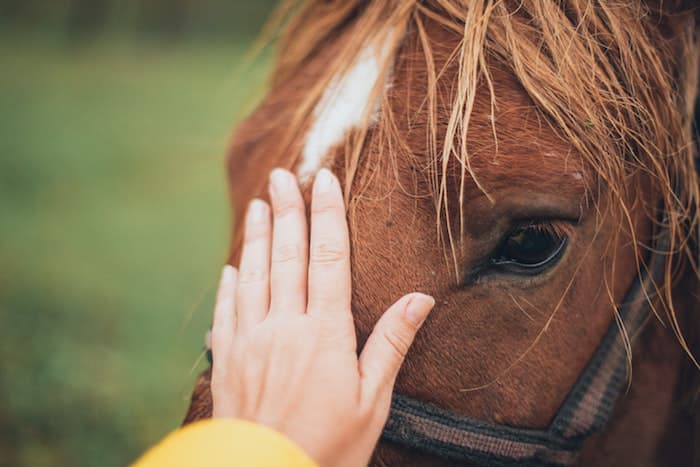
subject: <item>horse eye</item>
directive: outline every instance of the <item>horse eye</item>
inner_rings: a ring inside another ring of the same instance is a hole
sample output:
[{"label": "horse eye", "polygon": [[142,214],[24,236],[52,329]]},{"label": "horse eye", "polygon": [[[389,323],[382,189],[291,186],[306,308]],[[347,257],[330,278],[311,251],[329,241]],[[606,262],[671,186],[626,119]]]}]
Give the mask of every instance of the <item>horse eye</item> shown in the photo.
[{"label": "horse eye", "polygon": [[535,274],[554,264],[561,257],[567,242],[567,236],[561,236],[542,226],[534,225],[527,225],[516,228],[509,233],[491,260],[493,265],[504,268],[510,272]]}]

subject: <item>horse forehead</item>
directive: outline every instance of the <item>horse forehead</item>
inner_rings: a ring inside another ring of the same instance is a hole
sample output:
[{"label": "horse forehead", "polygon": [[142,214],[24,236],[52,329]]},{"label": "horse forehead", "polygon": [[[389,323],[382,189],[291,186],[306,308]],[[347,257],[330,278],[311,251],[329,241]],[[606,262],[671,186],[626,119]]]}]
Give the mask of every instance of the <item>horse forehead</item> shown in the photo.
[{"label": "horse forehead", "polygon": [[[425,152],[426,133],[420,129],[430,121],[425,114],[424,99],[407,88],[418,85],[418,89],[427,87],[427,83],[419,83],[423,74],[414,72],[422,65],[409,60],[386,74],[382,73],[382,64],[389,52],[381,41],[375,40],[362,48],[353,63],[342,73],[331,79],[314,109],[308,129],[303,137],[300,157],[296,165],[296,172],[301,185],[307,187],[314,174],[322,167],[333,165],[334,159],[342,153],[339,147],[353,130],[365,125],[373,126],[378,123],[381,109],[381,92],[374,92],[380,79],[384,80],[383,86],[391,86],[396,94],[413,95],[410,99],[401,98],[403,105],[391,98],[392,106],[405,115],[396,122],[407,143],[418,154]],[[494,82],[498,88],[496,99],[504,111],[492,115],[487,89],[480,89],[470,124],[472,138],[471,145],[475,154],[473,165],[483,178],[495,187],[504,183],[510,185],[517,181],[527,185],[554,180],[563,175],[564,187],[572,183],[579,190],[584,183],[583,169],[577,157],[571,153],[571,147],[548,131],[533,108],[532,104],[511,73],[497,67],[493,71]],[[449,107],[439,106],[438,127],[448,120]],[[457,80],[456,70],[447,70],[443,80]],[[500,130],[496,132],[498,143],[494,141],[494,124]],[[405,129],[401,124],[402,119],[407,125]],[[413,58],[419,54],[408,54]]]},{"label": "horse forehead", "polygon": [[373,125],[377,122],[381,99],[379,93],[373,93],[382,74],[381,67],[388,50],[376,41],[362,48],[353,64],[342,73],[331,80],[314,110],[311,124],[304,140],[300,161],[297,166],[297,175],[301,184],[307,184],[313,175],[323,166],[333,162],[328,160],[333,148],[343,143],[349,132],[363,124]]}]

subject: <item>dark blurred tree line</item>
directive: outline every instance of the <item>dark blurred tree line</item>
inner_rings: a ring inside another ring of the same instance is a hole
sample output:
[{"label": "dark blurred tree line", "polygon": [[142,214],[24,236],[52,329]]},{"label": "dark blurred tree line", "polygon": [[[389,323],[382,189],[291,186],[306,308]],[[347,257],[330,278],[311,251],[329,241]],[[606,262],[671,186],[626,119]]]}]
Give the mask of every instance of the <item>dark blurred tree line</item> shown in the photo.
[{"label": "dark blurred tree line", "polygon": [[62,33],[69,38],[84,39],[107,32],[134,33],[170,39],[186,38],[200,36],[224,36],[237,37],[254,35],[278,0],[0,0],[0,28],[14,28],[44,30]]}]

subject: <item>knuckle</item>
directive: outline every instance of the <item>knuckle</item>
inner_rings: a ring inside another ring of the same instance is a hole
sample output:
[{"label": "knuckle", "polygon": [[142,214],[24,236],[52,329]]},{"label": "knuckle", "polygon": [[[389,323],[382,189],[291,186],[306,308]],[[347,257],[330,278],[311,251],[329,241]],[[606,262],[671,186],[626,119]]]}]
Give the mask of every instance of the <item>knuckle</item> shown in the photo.
[{"label": "knuckle", "polygon": [[210,386],[213,393],[226,393],[231,389],[232,383],[232,376],[230,370],[223,362],[219,364],[215,362],[210,381]]},{"label": "knuckle", "polygon": [[282,199],[273,204],[273,210],[274,214],[278,217],[282,217],[290,215],[300,215],[303,211],[303,205],[299,200],[295,199]]},{"label": "knuckle", "polygon": [[317,195],[317,196],[312,203],[311,210],[312,214],[322,214],[333,213],[341,209],[342,209],[342,205],[335,198],[329,194],[324,194],[322,195]]},{"label": "knuckle", "polygon": [[320,264],[337,263],[345,261],[347,258],[347,253],[341,242],[333,239],[322,239],[311,246],[310,258],[312,263]]},{"label": "knuckle", "polygon": [[221,393],[225,392],[225,387],[220,378],[215,372],[212,376],[210,383],[210,389],[213,397],[217,397]]},{"label": "knuckle", "polygon": [[231,345],[234,340],[234,331],[233,327],[225,326],[219,322],[212,327],[208,345],[207,346],[212,352],[216,351],[218,353],[229,353],[231,349]]},{"label": "knuckle", "polygon": [[268,272],[263,268],[246,268],[240,270],[239,275],[239,286],[243,286],[258,285],[263,283],[267,281],[268,277]]},{"label": "knuckle", "polygon": [[272,260],[274,263],[281,264],[293,262],[297,262],[301,260],[302,256],[301,245],[295,244],[287,243],[289,244],[283,244],[275,247],[272,256]]},{"label": "knuckle", "polygon": [[222,325],[215,325],[211,328],[210,339],[210,343],[209,348],[213,350],[221,348],[225,343],[230,340],[231,335],[230,330],[225,329]]},{"label": "knuckle", "polygon": [[383,335],[395,355],[402,360],[404,359],[407,353],[410,346],[410,341],[408,337],[403,333],[397,331],[393,329],[386,329],[383,331]]},{"label": "knuckle", "polygon": [[258,223],[250,223],[245,227],[244,242],[245,244],[249,244],[254,243],[269,236],[269,224],[262,222]]}]

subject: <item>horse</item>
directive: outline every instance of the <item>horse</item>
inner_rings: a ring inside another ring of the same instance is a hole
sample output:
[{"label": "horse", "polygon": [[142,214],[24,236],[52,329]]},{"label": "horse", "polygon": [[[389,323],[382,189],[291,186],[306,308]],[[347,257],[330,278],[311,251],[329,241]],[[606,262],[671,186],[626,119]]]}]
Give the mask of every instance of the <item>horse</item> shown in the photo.
[{"label": "horse", "polygon": [[[492,465],[675,466],[700,465],[698,398],[698,258],[700,186],[696,169],[693,118],[698,89],[700,13],[692,0],[333,0],[285,1],[274,14],[268,34],[279,34],[278,52],[267,95],[234,134],[226,157],[234,219],[253,197],[265,197],[266,176],[274,166],[294,170],[308,199],[309,183],[319,167],[328,167],[342,180],[351,234],[354,315],[360,348],[385,306],[404,293],[417,290],[433,294],[438,304],[416,339],[397,380],[390,417],[372,461],[375,465]],[[185,424],[211,415],[208,370],[197,380]],[[234,221],[229,263],[238,264],[241,242],[241,224]]]}]

